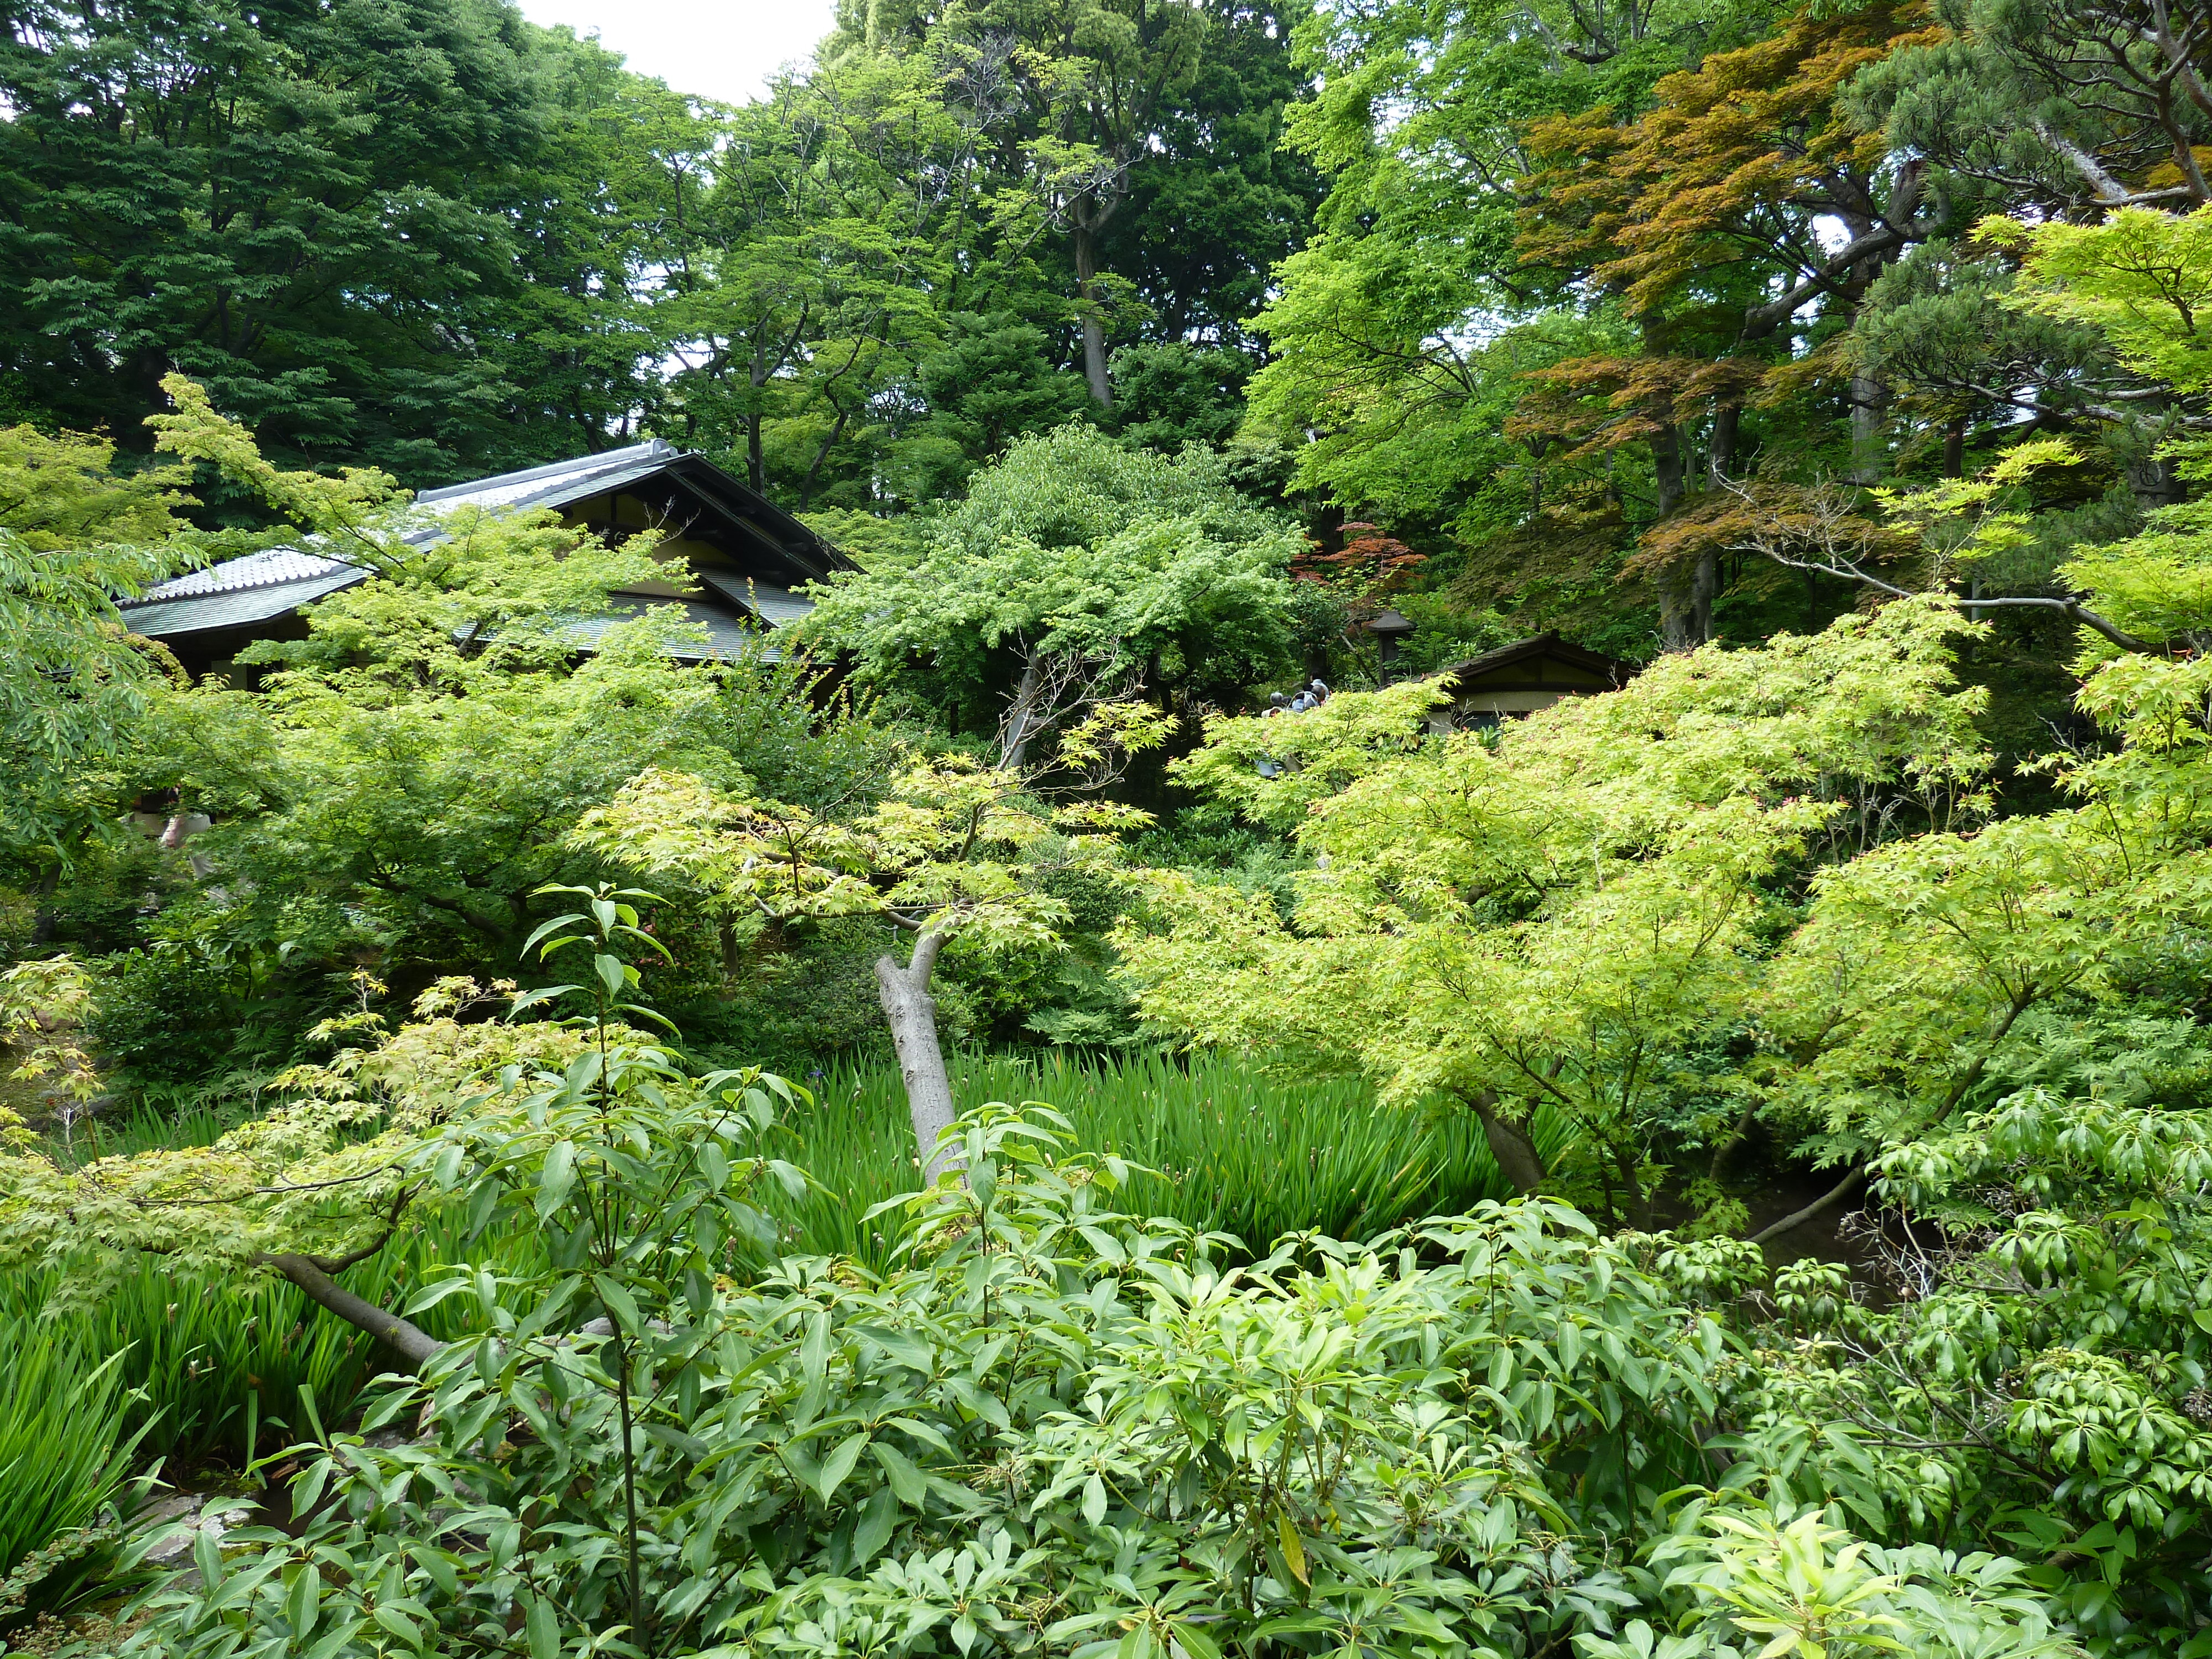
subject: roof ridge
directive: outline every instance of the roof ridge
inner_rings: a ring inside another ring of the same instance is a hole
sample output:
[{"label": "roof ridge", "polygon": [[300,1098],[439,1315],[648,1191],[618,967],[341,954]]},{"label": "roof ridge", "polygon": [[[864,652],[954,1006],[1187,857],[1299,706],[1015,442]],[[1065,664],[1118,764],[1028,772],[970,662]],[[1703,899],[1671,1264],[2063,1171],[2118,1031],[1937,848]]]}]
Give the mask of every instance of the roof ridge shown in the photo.
[{"label": "roof ridge", "polygon": [[584,455],[421,491],[415,497],[416,503],[428,503],[507,485],[521,483],[572,471],[594,471],[652,457],[674,458],[682,453],[665,440],[657,437],[619,449]]}]

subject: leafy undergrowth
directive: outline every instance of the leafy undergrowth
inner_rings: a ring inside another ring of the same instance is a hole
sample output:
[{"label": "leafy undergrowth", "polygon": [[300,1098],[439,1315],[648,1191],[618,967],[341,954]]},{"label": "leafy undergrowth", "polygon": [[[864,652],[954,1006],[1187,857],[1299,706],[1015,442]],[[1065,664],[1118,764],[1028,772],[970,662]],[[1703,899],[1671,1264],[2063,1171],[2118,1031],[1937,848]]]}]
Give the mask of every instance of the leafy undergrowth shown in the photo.
[{"label": "leafy undergrowth", "polygon": [[[71,1456],[49,1463],[50,1503],[14,1468],[0,1467],[12,1523],[0,1527],[0,1574],[124,1500],[128,1474],[160,1463],[168,1481],[233,1476],[307,1430],[306,1400],[331,1423],[348,1421],[369,1380],[393,1361],[375,1342],[273,1278],[246,1284],[200,1279],[149,1259],[92,1305],[50,1309],[57,1271],[0,1275],[0,1332],[27,1334],[0,1347],[0,1386],[30,1439],[68,1444]],[[1256,1244],[1306,1231],[1352,1238],[1509,1193],[1471,1120],[1378,1109],[1369,1089],[1350,1079],[1297,1083],[1237,1058],[1143,1056],[1091,1062],[968,1054],[952,1067],[963,1103],[1047,1097],[1062,1105],[1081,1146],[1160,1173],[1132,1172],[1128,1201],[1146,1212]],[[866,1218],[873,1206],[916,1187],[911,1130],[896,1069],[880,1065],[842,1067],[816,1079],[814,1104],[791,1111],[775,1138],[819,1185],[773,1203],[787,1249],[800,1255],[850,1255],[879,1272],[889,1264],[890,1222]],[[447,1264],[467,1261],[507,1273],[526,1270],[543,1252],[534,1229],[465,1242],[458,1216],[416,1228],[347,1274],[348,1287],[379,1305],[397,1305]],[[148,1113],[80,1127],[68,1155],[82,1159],[210,1144],[228,1125],[204,1110],[168,1119]],[[464,1304],[447,1302],[422,1315],[424,1325],[446,1340],[468,1334]]]}]

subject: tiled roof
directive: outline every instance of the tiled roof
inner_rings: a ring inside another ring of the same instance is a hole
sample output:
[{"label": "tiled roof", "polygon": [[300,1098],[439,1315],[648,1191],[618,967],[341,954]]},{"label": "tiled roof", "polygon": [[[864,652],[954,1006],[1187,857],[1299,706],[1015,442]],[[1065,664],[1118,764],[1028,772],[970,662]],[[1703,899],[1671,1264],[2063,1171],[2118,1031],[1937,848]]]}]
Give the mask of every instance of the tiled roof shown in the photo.
[{"label": "tiled roof", "polygon": [[148,589],[141,597],[118,602],[124,609],[195,595],[224,592],[317,578],[342,571],[365,574],[343,561],[287,546],[263,551],[177,576]]},{"label": "tiled roof", "polygon": [[[286,580],[225,585],[198,592],[173,595],[164,592],[173,584],[163,584],[143,598],[119,606],[125,625],[132,632],[148,637],[164,637],[245,626],[270,621],[368,578],[368,571],[333,561],[319,561],[323,573]],[[218,566],[198,575],[216,575],[228,568]]]},{"label": "tiled roof", "polygon": [[771,627],[782,627],[800,620],[815,609],[815,601],[776,586],[750,580],[723,571],[698,571],[697,580],[711,591],[747,609]]},{"label": "tiled roof", "polygon": [[647,609],[674,605],[684,612],[685,622],[704,626],[708,641],[704,650],[688,645],[670,653],[680,661],[696,661],[714,657],[735,659],[757,651],[769,660],[777,660],[781,654],[773,647],[763,647],[760,633],[743,617],[713,602],[672,600],[646,596],[616,594],[611,611],[569,621],[562,625],[562,632],[583,652],[594,652],[607,629],[641,617]]}]

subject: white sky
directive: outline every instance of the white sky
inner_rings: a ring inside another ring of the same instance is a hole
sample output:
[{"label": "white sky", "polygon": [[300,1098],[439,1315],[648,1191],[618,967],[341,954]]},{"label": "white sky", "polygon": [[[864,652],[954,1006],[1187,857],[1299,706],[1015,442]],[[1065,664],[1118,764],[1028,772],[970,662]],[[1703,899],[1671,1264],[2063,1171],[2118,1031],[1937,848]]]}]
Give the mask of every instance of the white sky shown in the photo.
[{"label": "white sky", "polygon": [[519,0],[523,14],[539,25],[566,24],[581,36],[597,32],[605,46],[625,56],[630,70],[665,81],[673,89],[728,102],[743,102],[760,94],[769,76],[786,63],[805,58],[832,25],[833,0]]}]

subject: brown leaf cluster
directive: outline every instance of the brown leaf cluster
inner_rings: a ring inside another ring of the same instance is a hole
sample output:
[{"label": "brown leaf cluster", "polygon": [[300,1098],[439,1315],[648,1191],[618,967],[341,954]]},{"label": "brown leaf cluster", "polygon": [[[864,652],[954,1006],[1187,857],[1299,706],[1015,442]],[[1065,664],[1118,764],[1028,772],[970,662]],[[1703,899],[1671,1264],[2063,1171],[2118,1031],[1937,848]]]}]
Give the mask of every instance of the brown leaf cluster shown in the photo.
[{"label": "brown leaf cluster", "polygon": [[1782,546],[1801,544],[1808,549],[1847,546],[1856,562],[1871,568],[1912,556],[1920,550],[1917,538],[1856,512],[1839,516],[1833,511],[1832,488],[1758,483],[1693,495],[1680,510],[1644,532],[1620,574],[1625,580],[1679,567],[1705,554],[1741,552],[1760,543]]},{"label": "brown leaf cluster", "polygon": [[1621,445],[1653,437],[1662,423],[1691,421],[1712,408],[1741,404],[1761,386],[1767,366],[1750,357],[1628,356],[1603,356],[1576,359],[1523,376],[1533,391],[1517,404],[1504,429],[1508,438],[1525,443],[1554,442],[1570,446],[1563,458],[1571,461],[1589,459]]},{"label": "brown leaf cluster", "polygon": [[1882,135],[1857,130],[1837,110],[1838,94],[1859,70],[1899,49],[1942,38],[1924,23],[1924,8],[1913,0],[1819,16],[1803,11],[1771,37],[1659,81],[1654,106],[1633,122],[1620,122],[1608,107],[1539,122],[1529,131],[1532,149],[1559,159],[1529,180],[1520,243],[1522,263],[1583,271],[1624,294],[1632,313],[1653,313],[1695,272],[1711,267],[1729,243],[1746,254],[1775,252],[1785,230],[1761,210],[1786,205],[1802,216],[1850,210],[1871,197],[1871,179],[1885,152]]}]

